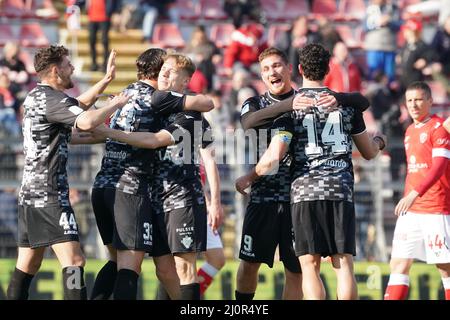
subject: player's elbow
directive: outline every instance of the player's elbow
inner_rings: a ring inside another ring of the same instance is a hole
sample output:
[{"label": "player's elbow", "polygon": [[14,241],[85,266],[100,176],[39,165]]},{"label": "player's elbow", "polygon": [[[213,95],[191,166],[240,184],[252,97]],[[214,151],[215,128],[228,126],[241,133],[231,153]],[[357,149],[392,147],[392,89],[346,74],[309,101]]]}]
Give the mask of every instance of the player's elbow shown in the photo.
[{"label": "player's elbow", "polygon": [[87,113],[83,113],[77,120],[76,124],[76,128],[81,130],[86,131],[92,130],[98,126],[98,124],[95,120],[90,117],[85,114]]}]

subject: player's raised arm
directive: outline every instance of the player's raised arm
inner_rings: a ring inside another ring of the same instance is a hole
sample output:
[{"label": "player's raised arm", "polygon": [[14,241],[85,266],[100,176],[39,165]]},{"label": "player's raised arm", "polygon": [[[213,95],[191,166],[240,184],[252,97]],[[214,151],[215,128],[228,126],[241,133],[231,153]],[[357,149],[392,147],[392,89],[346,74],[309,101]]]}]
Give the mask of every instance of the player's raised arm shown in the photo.
[{"label": "player's raised arm", "polygon": [[112,50],[109,56],[105,76],[93,86],[88,90],[77,97],[77,99],[85,110],[94,104],[97,99],[99,94],[103,92],[115,77],[115,68],[116,70],[115,62],[116,54],[115,50]]}]

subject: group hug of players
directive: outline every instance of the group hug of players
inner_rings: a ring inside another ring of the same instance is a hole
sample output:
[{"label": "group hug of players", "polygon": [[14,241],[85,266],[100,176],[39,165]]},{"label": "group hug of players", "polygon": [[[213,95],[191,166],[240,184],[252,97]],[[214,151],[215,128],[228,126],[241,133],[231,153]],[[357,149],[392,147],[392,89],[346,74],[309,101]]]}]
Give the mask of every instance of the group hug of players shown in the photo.
[{"label": "group hug of players", "polygon": [[[217,231],[222,219],[218,171],[214,161],[211,127],[201,114],[214,108],[212,100],[204,95],[189,95],[184,93],[196,67],[188,57],[156,48],[148,49],[137,58],[137,80],[99,109],[93,104],[115,76],[115,52],[111,52],[105,77],[77,98],[70,97],[63,92],[73,86],[71,76],[74,70],[64,46],[52,46],[37,51],[34,62],[40,82],[25,99],[23,129],[25,162],[23,179],[19,197],[19,225],[18,258],[7,292],[8,299],[27,299],[31,281],[39,269],[46,247],[51,246],[62,267],[64,299],[88,299],[83,274],[85,261],[79,242],[76,218],[70,204],[66,167],[69,144],[106,143],[101,168],[94,180],[92,191],[92,205],[100,235],[111,257],[97,275],[90,299],[136,299],[141,265],[146,253],[153,258],[157,277],[160,282],[157,299],[198,300],[224,262],[207,264],[197,272],[196,262],[198,253],[222,247]],[[321,85],[329,69],[330,53],[319,44],[310,44],[299,52],[299,70],[303,77],[302,88],[295,92],[290,79],[292,68],[283,52],[275,48],[267,48],[259,57],[261,76],[268,92],[245,101],[240,112],[243,129],[255,129],[259,144],[269,145],[251,171],[236,180],[236,190],[244,194],[251,185],[251,192],[243,226],[235,295],[237,300],[252,300],[255,294],[260,263],[273,264],[276,247],[285,268],[284,299],[325,299],[325,291],[320,278],[320,259],[329,256],[337,277],[337,296],[339,300],[358,298],[353,269],[355,250],[355,212],[353,200],[352,140],[365,159],[373,159],[386,145],[382,135],[370,136],[366,130],[362,113],[370,104],[360,93],[336,93]],[[448,134],[439,118],[422,114],[420,103],[433,101],[426,83],[414,83],[407,89],[406,97],[408,110],[415,123],[414,112],[419,113],[416,120],[433,132],[424,137],[422,133],[414,135],[429,152],[429,166],[416,166],[414,174],[427,176],[406,185],[405,196],[397,207],[400,218],[408,217],[437,183],[448,184],[449,172],[446,166],[450,151]],[[414,239],[394,238],[394,251],[401,266],[409,265],[418,250],[412,250],[422,239]],[[445,242],[449,235],[448,196],[434,206],[428,205],[427,209],[446,219],[434,222],[441,226],[439,235]],[[398,268],[391,277],[388,289],[406,285],[407,270]],[[440,247],[439,259],[447,258],[440,271],[449,272],[450,253],[447,245]],[[211,194],[204,192],[199,166],[200,158],[203,162]],[[409,232],[413,224],[426,225],[409,219],[398,232]],[[442,274],[446,293],[450,288],[450,274]],[[417,193],[407,198],[411,190]],[[404,275],[399,285],[399,274]]]}]

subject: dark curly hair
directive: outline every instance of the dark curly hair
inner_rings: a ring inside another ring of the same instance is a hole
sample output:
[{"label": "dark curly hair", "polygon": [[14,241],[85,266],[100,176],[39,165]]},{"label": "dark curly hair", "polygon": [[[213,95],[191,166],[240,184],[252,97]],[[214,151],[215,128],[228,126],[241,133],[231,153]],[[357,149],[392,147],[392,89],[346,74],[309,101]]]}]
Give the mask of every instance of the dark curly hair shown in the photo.
[{"label": "dark curly hair", "polygon": [[149,79],[156,80],[158,77],[161,68],[164,62],[164,58],[167,53],[165,50],[158,48],[150,48],[142,53],[136,60],[137,72],[137,76],[139,80],[144,79]]},{"label": "dark curly hair", "polygon": [[68,49],[63,46],[51,45],[51,46],[39,49],[34,57],[34,67],[36,71],[40,77],[44,75],[48,72],[50,66],[55,65],[59,65],[62,61],[64,56],[70,55]]},{"label": "dark curly hair", "polygon": [[322,45],[318,44],[309,44],[300,50],[299,55],[299,65],[301,66],[303,75],[306,79],[313,81],[319,81],[323,80],[326,75],[329,71],[329,63],[331,55]]}]

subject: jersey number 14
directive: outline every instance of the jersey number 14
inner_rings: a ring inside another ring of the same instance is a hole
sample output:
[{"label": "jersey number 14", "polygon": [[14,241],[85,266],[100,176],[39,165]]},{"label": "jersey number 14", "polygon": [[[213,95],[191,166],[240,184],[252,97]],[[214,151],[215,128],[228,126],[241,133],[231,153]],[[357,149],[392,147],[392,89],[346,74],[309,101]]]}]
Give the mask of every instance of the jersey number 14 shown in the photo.
[{"label": "jersey number 14", "polygon": [[[332,111],[329,115],[321,133],[321,141],[323,145],[331,145],[331,152],[334,154],[343,154],[348,152],[349,148],[348,137],[343,131],[342,114],[338,111]],[[317,121],[314,114],[306,114],[302,123],[307,131],[308,142],[305,148],[305,154],[308,156],[318,156],[323,155],[323,148],[319,144],[317,130]]]}]

